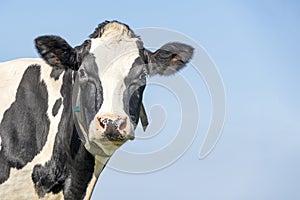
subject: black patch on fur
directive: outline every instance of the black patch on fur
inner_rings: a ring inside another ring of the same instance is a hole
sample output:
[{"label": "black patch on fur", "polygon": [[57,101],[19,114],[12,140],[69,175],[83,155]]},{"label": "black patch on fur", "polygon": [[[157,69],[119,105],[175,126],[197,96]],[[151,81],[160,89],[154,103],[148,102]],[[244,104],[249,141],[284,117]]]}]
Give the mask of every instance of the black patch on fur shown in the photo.
[{"label": "black patch on fur", "polygon": [[133,123],[136,128],[137,125],[139,120],[140,108],[141,108],[143,92],[145,88],[146,84],[146,77],[148,73],[147,66],[146,68],[145,61],[140,57],[138,57],[133,64],[127,76],[124,81],[126,86],[126,90],[124,91],[123,98],[123,102],[125,111],[130,118],[131,122]]},{"label": "black patch on fur", "polygon": [[17,90],[15,102],[12,103],[9,109],[5,111],[0,126],[0,133],[2,141],[2,148],[0,152],[0,184],[8,180],[10,169],[13,168],[21,169],[37,155],[42,149],[46,142],[49,130],[50,122],[47,115],[48,103],[48,96],[46,84],[42,81],[40,76],[41,74],[40,70],[41,66],[37,65],[31,65],[26,70],[23,75],[22,79]]},{"label": "black patch on fur", "polygon": [[74,49],[76,50],[77,60],[78,66],[77,70],[80,67],[84,59],[89,53],[91,46],[91,40],[87,39],[89,40],[85,40],[83,44],[79,46],[76,46]]},{"label": "black patch on fur", "polygon": [[54,66],[52,69],[51,74],[50,72],[50,77],[54,79],[54,80],[58,80],[60,76],[64,71],[65,70],[58,67]]},{"label": "black patch on fur", "polygon": [[98,67],[96,63],[95,58],[92,54],[88,54],[84,59],[81,66],[78,71],[76,75],[76,83],[79,83],[74,85],[74,98],[79,99],[76,102],[76,106],[78,106],[82,109],[80,113],[76,113],[75,117],[79,117],[81,122],[83,122],[82,126],[88,131],[89,126],[91,121],[92,121],[99,110],[103,102],[103,90],[99,76]]},{"label": "black patch on fur", "polygon": [[77,132],[74,126],[72,114],[72,72],[71,70],[67,70],[64,74],[63,80],[63,84],[61,88],[61,94],[63,98],[63,109],[55,141],[52,158],[43,166],[41,165],[35,165],[32,175],[32,179],[35,185],[36,191],[39,197],[43,197],[48,193],[52,193],[56,194],[63,190],[64,199],[83,199],[89,182],[91,181],[94,168],[94,158],[84,147],[80,140]]},{"label": "black patch on fur", "polygon": [[52,109],[52,115],[55,117],[57,114],[60,108],[62,103],[62,99],[60,98],[58,99],[57,99]]}]

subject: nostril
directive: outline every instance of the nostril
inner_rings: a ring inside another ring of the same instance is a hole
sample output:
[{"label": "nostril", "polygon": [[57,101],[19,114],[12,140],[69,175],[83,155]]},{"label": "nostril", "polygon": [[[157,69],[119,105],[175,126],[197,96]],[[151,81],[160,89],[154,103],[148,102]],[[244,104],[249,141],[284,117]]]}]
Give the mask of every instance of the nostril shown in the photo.
[{"label": "nostril", "polygon": [[104,121],[101,117],[97,119],[99,120],[98,121],[100,125],[104,130],[105,126],[105,118]]},{"label": "nostril", "polygon": [[126,119],[120,119],[119,122],[119,130],[121,130],[125,129],[127,124]]}]

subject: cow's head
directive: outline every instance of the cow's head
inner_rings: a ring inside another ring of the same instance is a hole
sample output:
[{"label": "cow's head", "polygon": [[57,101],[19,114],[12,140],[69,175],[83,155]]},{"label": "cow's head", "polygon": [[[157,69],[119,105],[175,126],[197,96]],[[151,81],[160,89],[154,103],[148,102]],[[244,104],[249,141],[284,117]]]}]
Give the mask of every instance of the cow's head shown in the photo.
[{"label": "cow's head", "polygon": [[94,32],[90,36],[82,45],[73,48],[64,40],[56,36],[44,36],[38,37],[35,42],[38,51],[45,61],[53,67],[51,75],[53,78],[58,79],[60,74],[65,70],[71,69],[75,71],[75,78],[73,94],[73,103],[74,121],[78,130],[87,149],[94,155],[100,154],[111,155],[120,146],[126,141],[134,138],[134,131],[140,118],[145,129],[147,125],[147,121],[142,101],[143,92],[145,88],[148,76],[159,74],[163,76],[173,74],[182,68],[192,58],[193,48],[185,44],[175,42],[166,44],[154,52],[145,49],[142,42],[127,25],[114,21],[110,22],[106,21],[98,26]]}]

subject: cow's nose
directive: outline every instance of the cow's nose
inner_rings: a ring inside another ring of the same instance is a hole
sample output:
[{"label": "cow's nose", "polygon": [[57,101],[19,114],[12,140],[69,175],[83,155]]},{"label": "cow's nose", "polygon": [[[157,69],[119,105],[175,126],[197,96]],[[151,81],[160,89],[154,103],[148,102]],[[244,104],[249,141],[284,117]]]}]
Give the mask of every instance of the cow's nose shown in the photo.
[{"label": "cow's nose", "polygon": [[113,134],[117,135],[119,134],[123,137],[129,139],[133,139],[133,137],[131,133],[130,124],[128,118],[129,117],[123,117],[119,115],[105,114],[97,117],[99,126],[101,132],[105,135],[109,134],[109,135]]},{"label": "cow's nose", "polygon": [[118,131],[122,131],[126,126],[126,118],[120,118],[122,117],[114,118],[110,118],[102,116],[103,117],[98,117],[98,121],[100,126],[106,131],[111,131],[113,132]]}]

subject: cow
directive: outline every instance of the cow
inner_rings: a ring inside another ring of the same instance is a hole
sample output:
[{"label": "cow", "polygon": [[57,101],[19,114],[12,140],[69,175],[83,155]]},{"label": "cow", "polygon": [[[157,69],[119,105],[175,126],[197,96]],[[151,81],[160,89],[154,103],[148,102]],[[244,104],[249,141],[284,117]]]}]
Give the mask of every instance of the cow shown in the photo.
[{"label": "cow", "polygon": [[190,45],[177,42],[167,43],[157,50],[153,52],[145,48],[141,39],[127,25],[117,21],[105,21],[99,25],[91,35],[80,45],[73,48],[65,40],[58,36],[50,35],[41,36],[35,39],[35,46],[41,58],[24,58],[0,63],[0,169],[0,199],[64,199],[68,200],[83,199],[90,199],[93,190],[99,176],[108,161],[115,151],[127,141],[134,139],[134,131],[140,121],[144,129],[148,126],[147,116],[142,101],[143,93],[148,77],[156,75],[167,76],[175,73],[184,67],[192,59],[193,49]]}]

